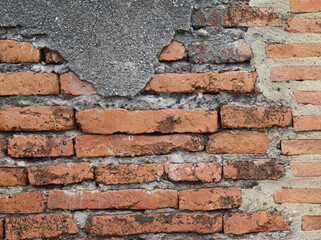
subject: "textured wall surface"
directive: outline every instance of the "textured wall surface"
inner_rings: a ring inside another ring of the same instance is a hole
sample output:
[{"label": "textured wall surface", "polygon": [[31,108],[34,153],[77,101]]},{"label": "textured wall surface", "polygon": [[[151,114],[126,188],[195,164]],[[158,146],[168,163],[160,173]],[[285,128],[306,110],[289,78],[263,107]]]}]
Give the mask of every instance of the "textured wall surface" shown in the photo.
[{"label": "textured wall surface", "polygon": [[321,5],[319,0],[280,0],[108,1],[13,1],[0,2],[0,170],[0,239],[156,239],[201,239],[319,240],[321,235],[321,136],[319,132],[321,128]]}]

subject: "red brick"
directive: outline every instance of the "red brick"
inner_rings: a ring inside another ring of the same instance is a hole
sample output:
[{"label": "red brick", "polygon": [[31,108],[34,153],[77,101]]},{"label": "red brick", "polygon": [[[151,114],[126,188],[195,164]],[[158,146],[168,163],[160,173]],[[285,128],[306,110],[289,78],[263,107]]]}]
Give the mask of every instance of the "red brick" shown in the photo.
[{"label": "red brick", "polygon": [[0,238],[4,238],[5,237],[4,232],[5,229],[4,222],[1,218],[0,220]]},{"label": "red brick", "polygon": [[298,104],[310,104],[314,105],[321,106],[321,91],[297,91],[293,92],[294,95]]},{"label": "red brick", "polygon": [[65,60],[61,57],[59,53],[56,51],[45,50],[44,53],[45,62],[51,64],[60,64],[64,63]]},{"label": "red brick", "polygon": [[12,157],[51,157],[66,156],[70,156],[74,155],[74,151],[72,139],[66,137],[62,137],[50,138],[39,136],[15,136],[9,139],[8,150],[8,155]]},{"label": "red brick", "polygon": [[262,180],[267,179],[276,180],[285,175],[285,170],[283,164],[276,164],[274,160],[266,159],[252,159],[250,160],[224,160],[223,164],[223,168],[224,178],[237,180],[241,179],[250,180]]},{"label": "red brick", "polygon": [[321,19],[317,18],[291,18],[293,19],[288,19],[287,24],[286,30],[290,32],[299,33],[321,33]]},{"label": "red brick", "polygon": [[243,40],[233,42],[225,43],[219,43],[216,41],[202,41],[192,42],[188,47],[189,57],[190,61],[197,63],[230,63],[245,62],[250,61],[252,53],[250,44],[245,43]]},{"label": "red brick", "polygon": [[210,93],[217,93],[222,91],[236,93],[248,93],[256,91],[255,85],[257,77],[257,73],[253,72],[249,73],[248,72],[228,71],[230,72],[218,73],[214,72],[202,73],[184,73],[186,74],[173,73],[157,74],[148,84],[145,89],[145,91],[150,92],[164,92],[187,93],[199,92]]},{"label": "red brick", "polygon": [[0,197],[0,213],[4,214],[35,213],[39,213],[44,212],[45,208],[45,205],[47,201],[47,198],[45,194],[41,192],[24,192],[26,193],[12,194],[1,194]]},{"label": "red brick", "polygon": [[1,157],[5,156],[5,152],[7,147],[4,141],[4,137],[3,139],[0,135],[0,157]]},{"label": "red brick", "polygon": [[75,128],[74,116],[74,112],[71,107],[59,106],[31,106],[27,107],[9,108],[0,110],[0,122],[2,123],[0,126],[0,131],[62,131],[69,130]]},{"label": "red brick", "polygon": [[77,226],[73,220],[72,215],[66,214],[44,214],[40,215],[32,215],[21,217],[15,217],[7,218],[5,223],[6,229],[6,239],[11,240],[19,239],[40,238],[50,238],[57,237],[64,234],[75,234],[79,231]]},{"label": "red brick", "polygon": [[76,137],[76,145],[75,143],[76,154],[78,158],[88,157],[111,156],[119,156],[123,157],[128,156],[155,155],[169,153],[179,148],[188,151],[200,151],[204,148],[201,138],[197,136],[185,135],[174,135],[152,136],[142,136],[114,135],[110,136],[88,135],[83,135]]},{"label": "red brick", "polygon": [[66,164],[62,164],[45,166],[32,167],[28,169],[28,176],[30,184],[35,185],[61,184],[67,184],[78,183],[87,180],[93,180],[94,178],[93,170],[89,163],[70,163]]},{"label": "red brick", "polygon": [[272,12],[267,9],[263,8],[253,8],[249,6],[243,6],[237,5],[235,6],[228,6],[224,9],[210,8],[201,9],[196,11],[195,12],[192,17],[192,21],[193,25],[197,27],[206,26],[214,26],[237,27],[242,27],[265,26],[282,26],[282,21],[281,23],[280,16],[274,11]]},{"label": "red brick", "polygon": [[22,186],[26,186],[28,183],[28,181],[27,170],[23,168],[0,168],[0,186],[18,186],[18,185]]},{"label": "red brick", "polygon": [[275,126],[283,127],[292,126],[292,116],[290,108],[280,107],[274,107],[264,106],[254,107],[240,106],[224,105],[221,109],[221,124],[223,129],[230,128],[252,128],[256,129],[263,128],[267,128]]},{"label": "red brick", "polygon": [[79,79],[76,74],[72,72],[69,72],[64,74],[60,75],[60,83],[61,93],[69,94],[74,95],[88,95],[97,93],[97,89],[94,86],[94,85],[86,81]]},{"label": "red brick", "polygon": [[301,226],[303,231],[321,230],[321,216],[319,215],[313,215],[309,216],[307,215],[302,217],[302,226]]},{"label": "red brick", "polygon": [[169,180],[176,182],[183,181],[188,181],[192,182],[196,181],[209,182],[220,182],[222,173],[222,169],[220,165],[216,163],[199,163],[195,164],[191,163],[187,163],[179,164],[170,163],[168,164],[164,164],[165,171]]},{"label": "red brick", "polygon": [[321,204],[321,189],[312,188],[308,189],[304,189],[282,189],[278,190],[275,192],[275,196],[274,198],[276,203],[304,203]]},{"label": "red brick", "polygon": [[139,165],[131,164],[122,164],[116,165],[110,164],[108,165],[99,165],[95,172],[96,182],[110,185],[123,184],[140,183],[156,181],[160,180],[164,173],[163,165],[159,164],[143,164]]},{"label": "red brick", "polygon": [[316,57],[320,57],[321,53],[321,43],[303,43],[299,44],[281,44],[267,45],[266,47],[266,51],[267,57],[272,58],[295,58]]},{"label": "red brick", "polygon": [[291,12],[294,13],[315,12],[321,12],[321,4],[320,0],[291,0]]},{"label": "red brick", "polygon": [[249,153],[258,154],[262,154],[266,153],[270,141],[267,134],[260,133],[256,134],[243,134],[223,133],[214,134],[209,136],[209,140],[206,146],[206,152],[216,154],[242,154]]},{"label": "red brick", "polygon": [[241,205],[242,199],[241,188],[233,188],[218,188],[196,189],[192,189],[180,191],[179,198],[179,210],[202,211],[208,211],[222,209],[226,209],[237,208]]},{"label": "red brick", "polygon": [[293,155],[312,154],[321,154],[321,139],[300,139],[298,140],[282,140],[281,143],[281,150],[283,155],[287,155],[289,156]]},{"label": "red brick", "polygon": [[189,232],[194,232],[202,234],[209,234],[219,232],[222,230],[222,216],[219,214],[177,213],[160,213],[158,214],[147,214],[149,215],[141,214],[118,215],[102,216],[94,216],[87,221],[86,228],[86,232],[94,236],[105,236],[112,235],[116,236],[123,235],[130,235],[148,233],[158,233]]},{"label": "red brick", "polygon": [[187,55],[184,45],[180,42],[176,41],[172,41],[170,44],[163,49],[159,57],[159,60],[162,61],[175,61],[184,59]]},{"label": "red brick", "polygon": [[290,18],[292,19],[288,19],[286,29],[288,32],[301,33],[321,33],[321,19],[319,18]]},{"label": "red brick", "polygon": [[40,62],[40,53],[31,43],[25,42],[21,42],[13,40],[0,40],[0,62],[13,63],[30,62],[35,63]]},{"label": "red brick", "polygon": [[187,132],[196,133],[201,133],[216,132],[218,129],[217,111],[197,111],[195,110],[187,111],[179,109],[154,110],[138,111],[129,111],[122,109],[108,109],[104,110],[94,109],[82,111],[76,113],[76,118],[81,130],[87,133],[102,134],[111,134],[119,132],[131,134],[150,133],[158,132],[161,133],[183,133]]},{"label": "red brick", "polygon": [[297,177],[321,177],[321,162],[311,162],[309,163],[295,163],[291,164],[292,172],[293,170],[293,175]]},{"label": "red brick", "polygon": [[224,219],[224,234],[232,234],[241,235],[247,233],[258,232],[277,231],[290,230],[289,224],[284,221],[284,217],[279,214],[280,213],[274,212],[270,212],[260,211],[249,214],[245,213],[231,213],[226,215]]},{"label": "red brick", "polygon": [[0,73],[0,95],[59,95],[59,88],[58,75],[51,73],[43,73],[21,72],[16,73]]},{"label": "red brick", "polygon": [[277,82],[278,81],[289,81],[293,80],[297,81],[308,80],[321,80],[321,76],[320,72],[321,70],[321,66],[304,66],[300,67],[272,67],[270,70],[270,75],[271,81]]},{"label": "red brick", "polygon": [[317,131],[321,130],[321,116],[299,116],[293,118],[293,127],[294,131],[300,132],[303,131]]},{"label": "red brick", "polygon": [[105,192],[91,191],[93,192],[85,191],[78,192],[64,191],[57,191],[55,190],[50,192],[48,203],[48,208],[53,209],[147,209],[170,208],[178,208],[178,194],[176,190],[166,189],[161,189],[150,191],[138,189],[129,189],[131,190],[109,191]]}]

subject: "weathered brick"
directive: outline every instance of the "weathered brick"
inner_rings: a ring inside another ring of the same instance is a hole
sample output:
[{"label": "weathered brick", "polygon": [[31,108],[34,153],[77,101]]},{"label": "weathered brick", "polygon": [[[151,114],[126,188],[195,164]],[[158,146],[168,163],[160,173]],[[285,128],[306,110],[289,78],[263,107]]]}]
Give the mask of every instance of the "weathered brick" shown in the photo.
[{"label": "weathered brick", "polygon": [[58,75],[51,73],[43,73],[21,72],[15,73],[0,73],[0,95],[59,95],[59,88]]},{"label": "weathered brick", "polygon": [[281,150],[283,155],[287,155],[289,156],[293,155],[312,154],[321,154],[321,139],[299,139],[297,140],[282,140],[281,143]]},{"label": "weathered brick", "polygon": [[1,157],[5,156],[5,152],[7,149],[7,147],[4,141],[4,138],[0,136],[0,157]]},{"label": "weathered brick", "polygon": [[28,107],[9,108],[0,110],[0,131],[61,131],[73,129],[75,127],[74,116],[74,112],[71,107],[59,106],[30,106]]},{"label": "weathered brick", "polygon": [[164,175],[164,170],[163,165],[159,164],[143,164],[139,165],[133,164],[122,164],[116,165],[110,164],[108,165],[99,165],[97,169],[95,170],[96,182],[110,185],[119,184],[141,183],[148,182],[157,181]]},{"label": "weathered brick", "polygon": [[293,127],[294,131],[300,132],[303,131],[317,131],[321,130],[321,116],[299,116],[293,118]]},{"label": "weathered brick", "polygon": [[241,106],[223,105],[220,112],[221,116],[221,124],[223,129],[230,128],[252,128],[256,129],[263,128],[267,128],[275,126],[283,127],[292,126],[292,116],[290,108],[280,107],[273,107],[265,106],[253,107]]},{"label": "weathered brick", "polygon": [[250,61],[252,52],[250,44],[245,43],[242,39],[238,41],[223,44],[216,41],[212,41],[192,42],[188,47],[189,56],[190,60],[196,63],[230,63],[245,62]]},{"label": "weathered brick", "polygon": [[22,186],[26,186],[28,183],[28,181],[27,170],[23,168],[0,168],[0,186],[18,186],[18,185]]},{"label": "weathered brick", "polygon": [[39,215],[32,215],[21,217],[15,217],[7,218],[5,223],[6,231],[6,239],[11,240],[19,239],[40,238],[50,238],[57,237],[64,234],[75,234],[79,231],[77,226],[72,218],[72,215],[66,214],[43,214]]},{"label": "weathered brick", "polygon": [[184,135],[174,135],[152,136],[113,135],[111,136],[87,135],[83,135],[76,137],[76,145],[75,143],[76,154],[78,158],[88,157],[111,156],[119,156],[123,157],[128,156],[155,155],[169,153],[178,148],[188,151],[201,151],[204,147],[202,143],[202,139],[198,136]]},{"label": "weathered brick", "polygon": [[291,12],[294,13],[312,12],[320,12],[321,10],[321,1],[319,0],[291,0]]},{"label": "weathered brick", "polygon": [[4,238],[5,237],[4,232],[5,229],[4,222],[1,218],[0,220],[0,238]]},{"label": "weathered brick", "polygon": [[93,192],[85,191],[78,192],[64,191],[51,191],[49,195],[48,204],[48,208],[53,209],[154,209],[171,207],[169,208],[178,208],[178,194],[176,190],[166,189],[161,189],[150,191],[138,189],[129,189],[131,190],[109,191],[105,192],[91,191]]},{"label": "weathered brick", "polygon": [[257,91],[255,87],[257,76],[257,72],[249,72],[229,71],[222,73],[211,72],[203,73],[187,73],[183,74],[177,73],[173,73],[157,74],[148,84],[145,89],[145,92],[158,92],[156,93],[164,92],[187,93],[199,92],[208,93],[230,92],[235,93],[248,93]]},{"label": "weathered brick", "polygon": [[187,55],[184,45],[180,42],[176,41],[172,41],[170,44],[163,49],[159,57],[159,60],[162,61],[175,61],[184,59]]},{"label": "weathered brick", "polygon": [[86,228],[86,232],[96,236],[105,236],[112,235],[116,236],[123,235],[130,235],[148,233],[161,233],[184,232],[194,232],[202,234],[207,234],[219,232],[222,230],[222,215],[218,214],[178,213],[160,213],[158,214],[147,214],[149,215],[141,214],[118,215],[104,216],[94,216],[87,221]]},{"label": "weathered brick", "polygon": [[170,163],[168,164],[164,164],[165,173],[167,174],[168,179],[175,182],[182,181],[188,181],[195,182],[193,181],[212,182],[219,182],[221,179],[222,172],[222,168],[219,164],[215,163],[199,163],[195,164],[191,163],[187,163],[179,164]]},{"label": "weathered brick", "polygon": [[229,187],[231,188],[218,188],[196,189],[192,189],[180,191],[179,198],[179,210],[202,211],[208,211],[222,209],[228,209],[240,207],[242,200],[241,188],[235,188]]},{"label": "weathered brick", "polygon": [[266,47],[266,51],[267,57],[272,58],[295,58],[316,57],[320,57],[321,53],[321,43],[302,43],[298,44],[281,44],[267,45]]},{"label": "weathered brick", "polygon": [[223,133],[215,134],[209,136],[209,140],[206,146],[206,153],[223,154],[240,154],[251,153],[262,154],[266,153],[270,141],[267,134],[260,133],[256,134],[244,134]]},{"label": "weathered brick", "polygon": [[282,26],[282,21],[281,23],[280,16],[274,11],[272,12],[267,9],[263,8],[253,8],[249,6],[243,6],[237,5],[235,6],[228,6],[224,8],[220,9],[214,8],[208,8],[197,10],[193,13],[192,18],[192,24],[197,27],[212,26],[238,27],[268,26]]},{"label": "weathered brick", "polygon": [[78,183],[87,180],[93,180],[94,178],[93,170],[89,163],[70,163],[66,164],[62,164],[45,166],[32,167],[28,169],[28,176],[30,184],[35,185],[61,184],[67,184]]},{"label": "weathered brick", "polygon": [[270,77],[271,81],[277,82],[278,81],[290,81],[295,80],[293,81],[312,80],[321,80],[321,76],[320,72],[321,70],[321,66],[304,66],[298,67],[294,66],[296,67],[271,67],[270,72]]},{"label": "weathered brick", "polygon": [[288,19],[287,24],[286,30],[290,32],[299,33],[321,33],[321,19],[319,18],[291,18],[293,19]]},{"label": "weathered brick", "polygon": [[187,111],[179,109],[154,110],[138,111],[129,111],[122,109],[108,109],[104,110],[94,109],[90,110],[80,111],[76,114],[77,121],[81,129],[86,133],[103,134],[111,134],[119,132],[131,134],[148,133],[160,132],[161,133],[183,133],[187,132],[196,133],[203,133],[216,132],[218,129],[217,111],[209,111],[195,110]]},{"label": "weathered brick", "polygon": [[53,51],[46,49],[45,48],[44,53],[45,62],[51,64],[61,64],[65,62],[63,61],[65,61],[57,51]]},{"label": "weathered brick", "polygon": [[47,198],[45,194],[41,192],[24,192],[26,193],[12,194],[0,194],[0,213],[5,214],[9,214],[30,213],[39,213],[44,212],[45,208],[45,205],[47,201]]},{"label": "weathered brick", "polygon": [[303,231],[321,230],[321,216],[319,215],[307,215],[302,217],[302,225],[301,227]]},{"label": "weathered brick", "polygon": [[66,156],[70,156],[74,155],[74,151],[72,139],[65,137],[57,137],[55,138],[39,136],[15,136],[9,139],[8,150],[8,155],[12,157],[51,157]]},{"label": "weathered brick", "polygon": [[321,162],[312,162],[308,163],[292,163],[291,166],[293,173],[294,176],[299,177],[321,177]]},{"label": "weathered brick", "polygon": [[294,91],[293,93],[295,97],[298,104],[310,104],[314,105],[321,106],[321,91]]},{"label": "weathered brick", "polygon": [[274,198],[276,203],[304,203],[321,204],[321,189],[313,188],[309,188],[311,189],[304,188],[306,189],[281,189],[276,191],[275,194]]},{"label": "weathered brick", "polygon": [[276,180],[285,175],[285,170],[283,164],[276,164],[274,160],[266,159],[252,159],[248,160],[223,160],[223,177],[225,178],[237,180],[241,179],[250,180],[262,180],[267,179]]},{"label": "weathered brick", "polygon": [[60,83],[61,93],[75,95],[88,95],[97,93],[97,90],[92,83],[79,79],[75,73],[71,72],[67,72],[67,73],[60,75]]},{"label": "weathered brick", "polygon": [[40,53],[31,43],[25,42],[21,42],[13,40],[0,40],[0,62],[12,63],[31,62],[35,63],[40,62]]},{"label": "weathered brick", "polygon": [[289,224],[284,221],[284,217],[277,212],[272,212],[260,211],[249,214],[245,213],[231,213],[226,215],[224,219],[224,234],[232,234],[241,235],[247,233],[258,232],[277,231],[290,230]]}]

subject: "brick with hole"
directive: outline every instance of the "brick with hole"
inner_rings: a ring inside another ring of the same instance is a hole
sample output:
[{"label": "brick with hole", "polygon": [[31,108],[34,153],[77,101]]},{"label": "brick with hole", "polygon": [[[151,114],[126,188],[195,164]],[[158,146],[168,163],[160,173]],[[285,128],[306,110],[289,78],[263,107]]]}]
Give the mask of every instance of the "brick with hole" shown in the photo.
[{"label": "brick with hole", "polygon": [[298,104],[309,104],[319,106],[321,106],[321,91],[294,91],[293,93],[295,97]]},{"label": "brick with hole", "polygon": [[221,109],[221,124],[223,129],[232,128],[251,128],[255,129],[264,128],[269,128],[274,126],[283,127],[292,126],[292,114],[290,108],[282,107],[274,107],[264,106],[252,107],[244,106],[228,105],[224,105]]},{"label": "brick with hole", "polygon": [[272,58],[297,58],[316,57],[320,57],[321,55],[321,43],[298,43],[294,44],[279,44],[267,45],[266,47],[266,51],[267,57]]},{"label": "brick with hole", "polygon": [[159,93],[163,92],[184,93],[191,93],[195,92],[212,93],[226,92],[239,93],[245,93],[256,92],[257,90],[255,86],[257,77],[257,73],[255,72],[227,71],[229,72],[217,73],[218,72],[197,73],[171,73],[157,74],[147,85],[144,91],[147,92],[154,92]]},{"label": "brick with hole", "polygon": [[195,189],[181,190],[179,196],[179,210],[200,211],[207,211],[223,209],[227,209],[236,208],[240,207],[242,200],[242,194],[240,188],[235,188],[232,187],[228,188],[215,188]]},{"label": "brick with hole", "polygon": [[292,18],[287,20],[287,25],[286,29],[288,32],[299,33],[317,33],[317,34],[321,33],[321,19],[319,18]]},{"label": "brick with hole", "polygon": [[9,139],[8,150],[8,155],[12,157],[18,158],[23,157],[51,157],[70,156],[74,155],[74,149],[72,139],[65,137],[59,137],[51,138],[53,137],[33,136],[15,136]]},{"label": "brick with hole", "polygon": [[13,168],[0,168],[0,186],[6,187],[13,186],[24,186],[28,185],[28,179],[27,170],[24,168],[15,168],[11,167]]},{"label": "brick with hole", "polygon": [[296,155],[302,155],[307,154],[305,155],[321,154],[321,139],[299,139],[295,140],[282,140],[281,143],[281,151],[283,155],[291,156]]},{"label": "brick with hole", "polygon": [[42,192],[24,192],[26,193],[12,194],[0,194],[0,213],[5,214],[18,214],[37,213],[41,213],[45,211],[47,199],[46,195]]},{"label": "brick with hole", "polygon": [[284,217],[277,212],[273,212],[259,211],[248,214],[246,213],[229,213],[225,215],[224,220],[224,234],[231,234],[240,235],[248,233],[262,232],[283,231],[290,230],[289,224],[285,222]]},{"label": "brick with hole", "polygon": [[275,160],[267,159],[251,159],[247,160],[223,160],[223,177],[229,179],[238,180],[242,179],[247,180],[263,180],[267,179],[272,180],[276,180],[285,175],[285,170],[283,164],[276,164]]},{"label": "brick with hole", "polygon": [[110,185],[124,184],[141,183],[156,181],[160,180],[164,173],[164,168],[162,164],[139,164],[141,165],[133,164],[122,164],[116,165],[111,164],[107,165],[99,165],[95,172],[96,182],[105,184]]},{"label": "brick with hole", "polygon": [[292,81],[313,80],[321,80],[321,76],[320,72],[321,70],[321,66],[293,66],[289,67],[271,67],[270,71],[270,75],[271,81],[275,82],[284,81]]},{"label": "brick with hole", "polygon": [[40,62],[40,51],[34,47],[31,43],[12,40],[0,40],[0,62],[5,63],[21,63],[25,62],[36,63]]},{"label": "brick with hole", "polygon": [[77,158],[108,156],[117,156],[122,157],[131,156],[154,155],[167,154],[175,150],[180,149],[193,152],[200,151],[204,148],[202,140],[199,136],[185,135],[173,135],[151,136],[116,135],[109,136],[91,135],[83,135],[76,137],[75,147]]},{"label": "brick with hole", "polygon": [[275,194],[274,198],[276,203],[306,203],[317,204],[321,204],[321,189],[315,188],[305,188],[301,189],[295,188],[293,189],[281,189],[276,191]]},{"label": "brick with hole", "polygon": [[60,91],[59,86],[58,75],[51,73],[43,73],[21,72],[16,73],[0,73],[0,95],[4,96],[15,95],[58,95]]},{"label": "brick with hole", "polygon": [[196,27],[213,26],[236,27],[243,27],[266,26],[282,26],[282,21],[281,23],[280,16],[274,11],[270,11],[264,8],[254,8],[247,6],[236,5],[234,6],[228,6],[224,8],[220,9],[214,8],[206,8],[197,10],[193,13],[192,18],[192,25]]},{"label": "brick with hole", "polygon": [[86,232],[94,236],[107,236],[111,235],[116,236],[126,236],[139,234],[156,233],[189,233],[210,234],[222,231],[222,214],[181,213],[156,213],[154,214],[138,214],[116,215],[94,216],[89,219],[86,224]]},{"label": "brick with hole", "polygon": [[317,0],[291,0],[291,12],[293,13],[297,13],[314,12],[321,12],[321,1]]},{"label": "brick with hole", "polygon": [[128,189],[130,190],[108,191],[104,192],[92,191],[79,191],[75,192],[69,191],[63,191],[55,190],[50,192],[48,202],[48,208],[53,209],[124,209],[144,210],[148,209],[171,208],[178,208],[178,194],[176,190],[168,189],[159,189],[150,191],[139,189]]},{"label": "brick with hole", "polygon": [[206,146],[206,152],[216,154],[242,154],[249,153],[262,154],[266,153],[267,149],[269,145],[270,141],[267,134],[261,133],[244,134],[224,133],[218,133],[209,136],[209,140]]},{"label": "brick with hole", "polygon": [[222,175],[222,167],[217,163],[204,163],[200,162],[200,163],[193,164],[195,163],[185,163],[181,164],[169,163],[164,164],[164,169],[167,176],[170,181],[178,182],[182,181],[191,182],[201,181],[202,182],[220,182]]},{"label": "brick with hole", "polygon": [[97,93],[97,90],[92,83],[79,79],[77,75],[72,72],[68,72],[61,75],[60,74],[59,80],[60,78],[60,83],[61,93],[75,95],[73,96],[84,95],[89,95]]},{"label": "brick with hole", "polygon": [[26,107],[8,108],[0,110],[0,131],[61,131],[70,130],[75,128],[74,113],[73,108],[69,107],[61,106],[30,106]]},{"label": "brick with hole", "polygon": [[55,214],[44,214],[38,215],[20,216],[7,218],[5,224],[5,229],[6,239],[11,240],[19,239],[52,238],[60,236],[66,234],[76,234],[79,232],[78,228],[73,219],[72,215],[68,214],[62,214],[59,213]]},{"label": "brick with hole", "polygon": [[321,116],[314,115],[316,116],[298,116],[293,118],[293,127],[294,131],[298,132],[307,131],[320,131],[321,129]]},{"label": "brick with hole", "polygon": [[180,109],[152,110],[130,111],[122,109],[106,109],[104,110],[94,109],[79,111],[76,115],[77,122],[82,130],[87,133],[100,134],[129,133],[127,134],[156,133],[207,133],[216,132],[218,129],[218,120],[216,111],[212,111],[194,110],[188,111]]},{"label": "brick with hole", "polygon": [[301,227],[303,231],[308,231],[321,230],[321,216],[319,215],[305,215],[307,216],[302,216],[302,223]]},{"label": "brick with hole", "polygon": [[187,58],[187,53],[183,43],[176,41],[172,41],[170,44],[163,49],[159,57],[159,61],[175,61],[185,59]]},{"label": "brick with hole", "polygon": [[309,162],[305,163],[292,163],[291,166],[293,173],[294,176],[299,177],[321,177],[321,162]]},{"label": "brick with hole", "polygon": [[42,166],[30,167],[28,170],[28,178],[31,185],[39,186],[53,184],[66,184],[79,183],[88,180],[94,180],[94,171],[91,167],[89,163],[62,163],[55,165]]}]

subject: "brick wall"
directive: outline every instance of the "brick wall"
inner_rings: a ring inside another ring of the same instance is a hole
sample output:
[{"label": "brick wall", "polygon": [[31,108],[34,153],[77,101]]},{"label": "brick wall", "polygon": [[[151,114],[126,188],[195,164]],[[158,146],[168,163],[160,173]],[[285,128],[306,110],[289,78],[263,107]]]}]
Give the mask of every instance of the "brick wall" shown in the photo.
[{"label": "brick wall", "polygon": [[320,186],[321,122],[321,76],[320,45],[321,4],[319,0],[293,0],[289,1],[258,1],[217,5],[201,2],[194,5],[190,31],[177,31],[170,44],[163,49],[155,66],[155,75],[138,96],[130,98],[114,96],[108,98],[101,96],[93,84],[81,79],[68,68],[68,62],[61,57],[58,52],[32,46],[32,39],[2,36],[0,43],[0,238],[11,239],[181,239],[320,239],[321,223],[321,190]]}]

